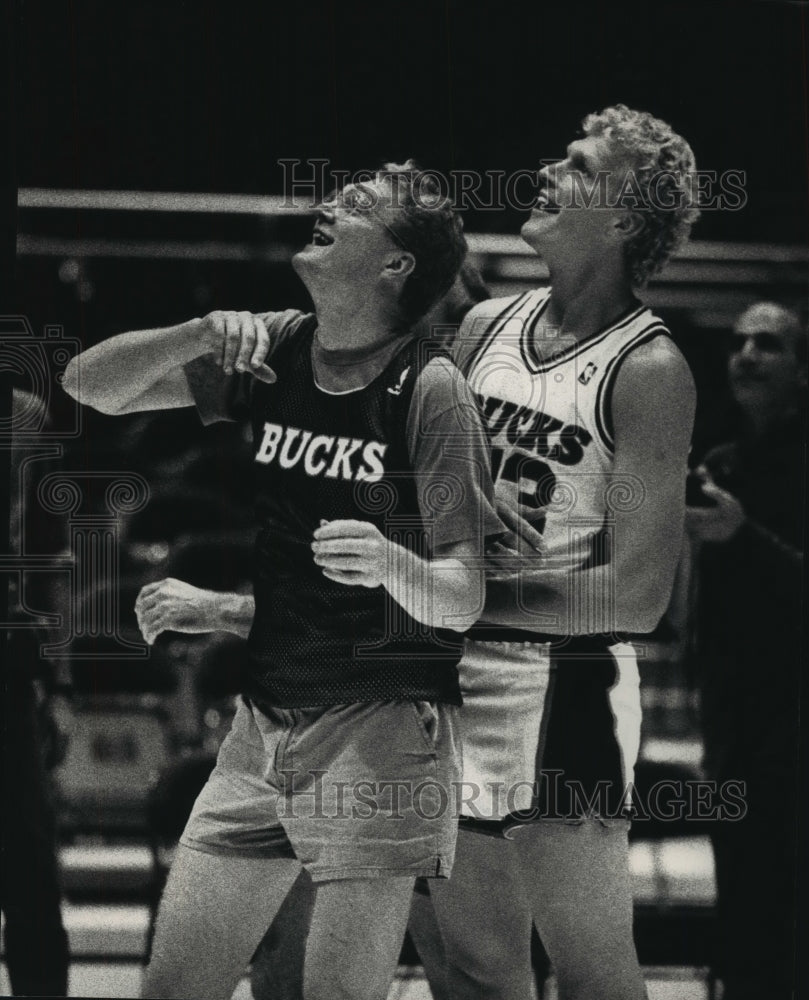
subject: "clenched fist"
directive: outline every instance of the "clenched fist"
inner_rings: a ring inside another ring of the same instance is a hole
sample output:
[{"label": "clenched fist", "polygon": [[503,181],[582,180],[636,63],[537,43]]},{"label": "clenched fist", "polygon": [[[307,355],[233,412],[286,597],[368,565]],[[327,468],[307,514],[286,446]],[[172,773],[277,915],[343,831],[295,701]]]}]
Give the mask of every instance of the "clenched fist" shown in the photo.
[{"label": "clenched fist", "polygon": [[211,352],[226,374],[237,372],[249,372],[262,382],[273,383],[277,380],[275,373],[265,362],[270,346],[270,338],[264,322],[260,316],[244,311],[213,311],[200,320],[202,335]]}]

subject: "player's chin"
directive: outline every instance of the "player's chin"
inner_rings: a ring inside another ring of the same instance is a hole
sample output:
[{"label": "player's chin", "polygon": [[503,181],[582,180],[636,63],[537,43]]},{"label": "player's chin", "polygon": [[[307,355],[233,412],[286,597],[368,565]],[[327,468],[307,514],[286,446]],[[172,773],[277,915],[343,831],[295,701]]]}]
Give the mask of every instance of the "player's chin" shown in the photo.
[{"label": "player's chin", "polygon": [[535,243],[541,240],[542,236],[552,222],[553,216],[534,210],[521,228],[520,233],[522,238],[527,244],[533,248]]},{"label": "player's chin", "polygon": [[318,260],[318,251],[323,249],[308,243],[306,246],[292,256],[291,262],[293,269],[299,276],[310,272],[317,266]]}]

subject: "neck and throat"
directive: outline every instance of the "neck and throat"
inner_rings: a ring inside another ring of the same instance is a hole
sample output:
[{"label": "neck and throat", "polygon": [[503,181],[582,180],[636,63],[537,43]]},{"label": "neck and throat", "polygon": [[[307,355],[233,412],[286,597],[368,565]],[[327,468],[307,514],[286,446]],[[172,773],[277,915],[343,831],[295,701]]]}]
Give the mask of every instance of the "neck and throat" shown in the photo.
[{"label": "neck and throat", "polygon": [[328,392],[344,392],[363,388],[376,378],[385,368],[393,356],[410,337],[410,332],[390,309],[370,296],[367,300],[348,303],[332,300],[323,303],[315,302],[318,323],[312,345],[312,363],[317,384]]},{"label": "neck and throat", "polygon": [[557,266],[548,261],[552,290],[545,317],[548,324],[558,328],[562,334],[581,340],[605,328],[639,304],[622,260],[611,260],[602,258],[573,265]]},{"label": "neck and throat", "polygon": [[318,323],[318,341],[325,350],[343,352],[356,352],[360,355],[389,340],[399,337],[405,332],[397,311],[388,301],[374,292],[364,293],[341,286],[319,290],[309,289],[314,302]]}]

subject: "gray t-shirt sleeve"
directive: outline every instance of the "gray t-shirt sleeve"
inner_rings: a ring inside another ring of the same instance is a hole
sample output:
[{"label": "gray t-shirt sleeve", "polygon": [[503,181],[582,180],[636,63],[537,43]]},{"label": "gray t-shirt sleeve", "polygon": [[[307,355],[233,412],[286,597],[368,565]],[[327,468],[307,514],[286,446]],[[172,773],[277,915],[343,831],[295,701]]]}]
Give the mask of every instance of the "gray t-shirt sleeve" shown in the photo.
[{"label": "gray t-shirt sleeve", "polygon": [[491,475],[491,459],[489,445],[479,412],[465,379],[449,360],[439,357],[430,361],[422,371],[415,386],[407,422],[408,450],[415,474],[421,515],[426,525],[431,526],[434,552],[444,546],[460,542],[471,542],[483,555],[486,540],[504,534],[506,529],[496,513]]},{"label": "gray t-shirt sleeve", "polygon": [[[249,415],[251,390],[255,379],[250,373],[234,373],[227,376],[216,362],[212,354],[205,354],[184,365],[185,375],[197,410],[204,425],[222,421],[237,421],[246,419]],[[264,322],[270,338],[270,346],[266,360],[271,365],[272,356],[280,345],[296,334],[307,315],[297,310],[287,310],[280,312],[256,313]]]}]

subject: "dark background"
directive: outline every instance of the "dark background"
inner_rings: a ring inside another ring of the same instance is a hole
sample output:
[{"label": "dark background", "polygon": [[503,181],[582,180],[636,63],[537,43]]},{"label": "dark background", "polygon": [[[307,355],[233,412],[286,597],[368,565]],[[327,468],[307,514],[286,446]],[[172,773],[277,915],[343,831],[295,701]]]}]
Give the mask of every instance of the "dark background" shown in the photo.
[{"label": "dark background", "polygon": [[[438,169],[535,169],[540,158],[560,156],[585,113],[619,101],[650,111],[672,123],[692,143],[700,169],[747,171],[748,207],[742,212],[706,212],[696,235],[702,239],[807,242],[807,173],[805,63],[806,4],[790,2],[594,4],[572,3],[434,2],[344,3],[124,2],[22,0],[19,34],[19,181],[21,186],[257,193],[281,193],[280,157],[327,157],[335,167],[355,170],[410,156]],[[480,213],[466,222],[469,228],[516,232],[518,213]]]},{"label": "dark background", "polygon": [[[485,2],[338,3],[319,0],[289,4],[222,2],[125,2],[17,0],[17,171],[20,187],[282,194],[281,158],[328,158],[332,169],[354,171],[411,156],[437,170],[537,170],[540,159],[561,156],[586,113],[620,101],[665,118],[691,142],[700,170],[746,172],[747,205],[741,211],[703,211],[694,239],[807,247],[808,224],[806,34],[809,4],[790,2],[537,3]],[[54,250],[18,256],[15,307],[37,331],[54,322],[86,346],[126,329],[167,324],[218,308],[309,308],[308,297],[288,266],[288,253],[308,240],[309,221],[233,215],[19,209],[19,233],[66,240],[149,239],[158,248],[153,259]],[[692,367],[700,394],[693,458],[732,431],[733,418],[726,391],[723,333],[746,302],[765,295],[805,308],[806,264],[773,264],[756,286],[737,284],[734,308],[727,306],[728,280],[719,273],[712,286],[695,284],[679,305],[659,308]],[[176,240],[239,242],[248,247],[247,260],[168,259],[159,249]],[[517,233],[525,213],[511,209],[465,212],[466,230]],[[85,410],[85,425],[114,442],[121,427]],[[58,391],[52,399],[58,421],[67,399]],[[284,250],[274,264],[266,256],[274,247]]]},{"label": "dark background", "polygon": [[[809,4],[797,2],[650,2],[645,3],[431,2],[344,3],[300,0],[291,4],[125,0],[17,0],[2,74],[13,72],[13,110],[4,126],[3,170],[15,176],[21,187],[281,194],[280,158],[328,158],[335,169],[356,170],[411,156],[440,171],[536,169],[540,159],[561,156],[585,114],[621,100],[666,119],[691,142],[700,170],[745,170],[748,201],[742,212],[704,212],[695,239],[808,246],[806,41]],[[135,260],[43,253],[18,256],[12,311],[26,314],[37,337],[52,322],[86,346],[121,330],[178,320],[214,307],[260,309],[307,304],[286,263]],[[193,414],[179,412],[146,418],[109,418],[84,410],[84,431],[62,458],[67,469],[132,469],[161,484],[168,476],[153,469],[183,447],[202,445],[203,433]],[[145,226],[157,240],[185,235],[269,243],[253,218],[151,216],[147,213],[19,213],[21,232],[75,238],[143,236]],[[726,436],[731,425],[721,338],[726,318],[696,320],[689,305],[661,311],[694,371],[700,394],[693,460]],[[223,492],[238,482],[238,441],[208,433],[213,476]],[[467,213],[468,230],[516,233],[523,216],[512,211]],[[57,426],[71,404],[56,391],[49,401]]]}]

